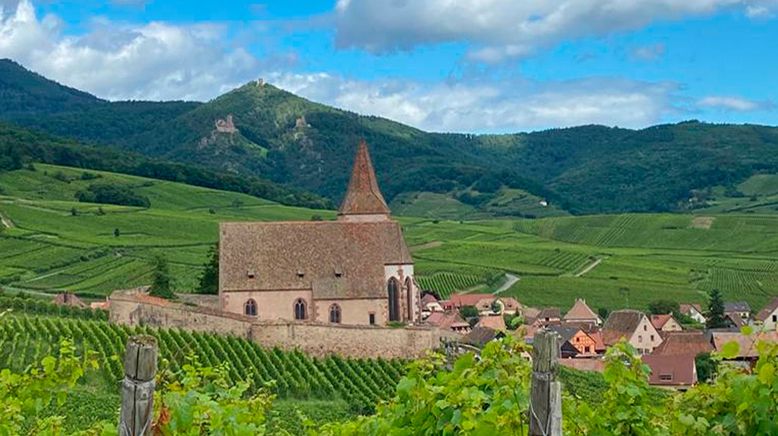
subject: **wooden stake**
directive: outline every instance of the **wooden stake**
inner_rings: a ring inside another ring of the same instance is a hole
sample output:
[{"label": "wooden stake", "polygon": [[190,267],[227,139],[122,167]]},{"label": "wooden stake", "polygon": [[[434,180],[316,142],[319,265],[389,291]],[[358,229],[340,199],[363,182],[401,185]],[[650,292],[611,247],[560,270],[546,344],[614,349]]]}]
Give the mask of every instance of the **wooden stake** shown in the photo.
[{"label": "wooden stake", "polygon": [[155,378],[157,370],[157,343],[154,337],[146,335],[137,335],[129,338],[124,357],[124,366],[125,376],[122,386],[122,398],[119,431],[120,436],[135,436],[150,435],[153,415],[153,395],[155,387]]},{"label": "wooden stake", "polygon": [[529,434],[533,436],[561,436],[562,432],[561,391],[561,385],[557,378],[559,370],[559,359],[561,352],[558,335],[554,332],[542,328],[535,334],[533,342],[533,368],[530,403],[530,429]]}]

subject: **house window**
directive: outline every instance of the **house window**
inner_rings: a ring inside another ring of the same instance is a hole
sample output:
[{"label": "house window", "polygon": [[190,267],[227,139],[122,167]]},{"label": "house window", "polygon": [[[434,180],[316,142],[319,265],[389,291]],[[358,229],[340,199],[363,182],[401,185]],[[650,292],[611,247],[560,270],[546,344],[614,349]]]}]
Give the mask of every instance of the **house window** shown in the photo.
[{"label": "house window", "polygon": [[398,281],[394,278],[390,278],[387,285],[388,297],[389,321],[400,321],[400,298],[399,285]]},{"label": "house window", "polygon": [[244,305],[244,314],[248,316],[257,316],[257,305],[254,299],[248,299]]},{"label": "house window", "polygon": [[654,335],[650,335],[650,340],[653,341],[654,341]]},{"label": "house window", "polygon": [[774,314],[772,316],[772,321],[774,322],[778,322],[778,315]]},{"label": "house window", "polygon": [[376,323],[375,313],[369,313],[369,324],[371,325],[375,325]]},{"label": "house window", "polygon": [[580,337],[576,337],[575,340],[576,342],[580,342],[581,338]]},{"label": "house window", "polygon": [[643,325],[644,332],[645,331],[647,331],[647,325]]},{"label": "house window", "polygon": [[641,343],[642,343],[642,335],[639,335],[638,338],[638,342]]},{"label": "house window", "polygon": [[305,300],[300,298],[295,301],[294,306],[294,315],[296,320],[305,320],[307,317],[307,306]]},{"label": "house window", "polygon": [[329,319],[331,323],[337,323],[337,324],[341,323],[341,309],[339,305],[337,304],[333,304],[330,306],[329,315]]},{"label": "house window", "polygon": [[672,381],[673,379],[673,378],[672,374],[660,374],[659,376],[659,380],[664,381]]},{"label": "house window", "polygon": [[584,352],[586,353],[590,353],[591,351],[589,350],[591,350],[590,346],[585,346],[584,348]]}]

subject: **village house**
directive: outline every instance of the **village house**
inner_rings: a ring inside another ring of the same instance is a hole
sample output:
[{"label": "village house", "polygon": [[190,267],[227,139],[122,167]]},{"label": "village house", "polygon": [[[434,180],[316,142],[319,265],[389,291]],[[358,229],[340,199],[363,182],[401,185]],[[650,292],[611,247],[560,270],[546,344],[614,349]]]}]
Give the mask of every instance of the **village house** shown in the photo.
[{"label": "village house", "polygon": [[602,330],[603,340],[606,346],[612,346],[620,340],[625,339],[642,354],[646,354],[650,353],[663,342],[659,333],[651,323],[646,315],[642,312],[634,310],[620,310],[612,312],[606,321]]},{"label": "village house", "polygon": [[734,302],[724,302],[724,311],[725,315],[736,314],[745,322],[750,319],[751,315],[751,309],[749,304],[745,301],[738,301]]},{"label": "village house", "polygon": [[501,330],[497,330],[486,327],[475,326],[473,329],[462,338],[462,342],[475,346],[482,349],[488,342],[505,337],[505,332]]},{"label": "village house", "polygon": [[697,375],[695,361],[695,357],[689,354],[675,355],[652,355],[642,355],[642,360],[650,368],[649,381],[650,385],[675,389],[680,390],[686,390],[697,383]]},{"label": "village house", "polygon": [[457,311],[448,311],[446,312],[434,312],[430,314],[425,321],[428,324],[444,330],[451,330],[455,332],[464,334],[470,332],[470,324],[465,321]]},{"label": "village house", "polygon": [[702,324],[706,323],[706,319],[702,311],[700,304],[693,303],[689,304],[683,303],[679,305],[680,313],[689,317],[695,321]]},{"label": "village house", "polygon": [[561,357],[565,358],[576,357],[594,357],[598,355],[597,344],[596,340],[590,336],[581,328],[570,325],[554,325],[547,328],[559,334],[561,338]]},{"label": "village house", "polygon": [[706,336],[703,331],[695,330],[693,331],[671,332],[664,335],[662,343],[652,351],[652,355],[691,355],[695,357],[702,353],[707,353],[713,351],[713,347],[710,341]]},{"label": "village house", "polygon": [[563,319],[566,323],[585,324],[590,324],[598,326],[602,325],[602,320],[586,303],[584,299],[576,298],[575,302],[571,309],[566,313]]},{"label": "village house", "polygon": [[443,312],[444,308],[433,294],[428,293],[423,296],[421,300],[422,308],[422,313],[424,317],[428,316],[432,312]]},{"label": "village house", "polygon": [[757,314],[755,318],[757,325],[759,325],[763,331],[778,331],[778,297],[775,297]]},{"label": "village house", "polygon": [[661,332],[675,332],[682,331],[683,329],[679,322],[670,314],[662,314],[656,315],[652,314],[650,318],[651,322],[655,329]]},{"label": "village house", "polygon": [[756,345],[757,341],[774,342],[778,342],[778,331],[760,332],[749,335],[745,335],[740,332],[730,331],[710,331],[709,333],[711,342],[713,346],[717,351],[721,351],[725,345],[730,342],[736,342],[738,345],[738,354],[727,361],[741,366],[747,369],[757,361],[759,357],[758,351]]},{"label": "village house", "polygon": [[527,323],[532,325],[536,327],[543,327],[551,325],[557,325],[561,324],[561,312],[559,308],[555,307],[548,307],[541,309],[534,319],[528,319]]},{"label": "village house", "polygon": [[498,331],[505,331],[507,327],[506,326],[503,316],[499,315],[489,315],[481,317],[475,327],[480,327],[489,328]]},{"label": "village house", "polygon": [[222,310],[261,319],[358,325],[385,325],[391,322],[419,323],[421,318],[419,290],[414,281],[414,264],[399,225],[392,217],[379,188],[366,143],[362,140],[358,147],[348,188],[335,221],[277,222],[223,222],[220,227],[220,256],[219,293]]}]

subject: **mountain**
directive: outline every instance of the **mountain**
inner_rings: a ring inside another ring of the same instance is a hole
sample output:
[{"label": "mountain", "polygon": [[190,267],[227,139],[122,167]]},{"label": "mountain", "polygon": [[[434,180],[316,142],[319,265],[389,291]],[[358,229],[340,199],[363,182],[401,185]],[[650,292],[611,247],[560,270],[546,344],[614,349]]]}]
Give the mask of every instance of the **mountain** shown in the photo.
[{"label": "mountain", "polygon": [[[440,204],[440,194],[458,205],[492,215],[503,214],[537,216],[538,198],[550,202],[558,213],[590,213],[640,211],[676,211],[703,206],[719,187],[732,194],[737,194],[736,185],[757,173],[778,173],[778,128],[752,125],[719,125],[691,122],[656,126],[639,130],[592,126],[503,135],[479,135],[430,133],[379,117],[364,116],[312,102],[261,81],[254,81],[205,103],[183,102],[107,102],[51,82],[8,61],[0,61],[0,83],[14,83],[17,106],[33,109],[0,111],[0,119],[49,133],[168,161],[206,166],[218,172],[244,176],[257,176],[339,201],[344,192],[355,145],[360,138],[367,139],[387,201],[432,198],[418,193],[436,193],[436,202],[422,203],[415,210]],[[57,104],[63,95],[74,95],[74,104]],[[523,201],[502,208],[517,192]]]}]

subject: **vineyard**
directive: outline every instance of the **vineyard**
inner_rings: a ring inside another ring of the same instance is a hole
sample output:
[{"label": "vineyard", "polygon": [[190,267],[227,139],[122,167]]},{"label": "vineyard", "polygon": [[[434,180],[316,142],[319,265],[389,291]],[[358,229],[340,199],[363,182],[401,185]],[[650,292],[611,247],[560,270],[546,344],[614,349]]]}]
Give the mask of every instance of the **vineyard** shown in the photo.
[{"label": "vineyard", "polygon": [[417,276],[416,279],[423,290],[434,292],[440,299],[447,299],[450,295],[456,291],[461,291],[478,285],[483,283],[483,278],[475,275],[460,274],[445,272],[441,272],[426,276]]},{"label": "vineyard", "polygon": [[176,371],[193,355],[203,364],[213,367],[227,361],[230,365],[229,381],[247,380],[258,386],[269,385],[281,398],[314,399],[343,399],[356,413],[372,413],[377,403],[392,396],[396,385],[404,372],[404,362],[399,360],[367,359],[345,359],[335,356],[317,360],[297,351],[288,352],[277,349],[265,349],[252,342],[237,338],[190,332],[174,329],[136,328],[115,325],[102,321],[43,316],[26,316],[13,315],[0,318],[0,367],[19,371],[46,355],[55,354],[60,338],[72,338],[80,349],[97,352],[103,377],[110,386],[118,388],[118,383],[123,377],[121,362],[117,357],[123,352],[128,336],[143,333],[153,335],[158,339],[161,356],[172,371]]}]

